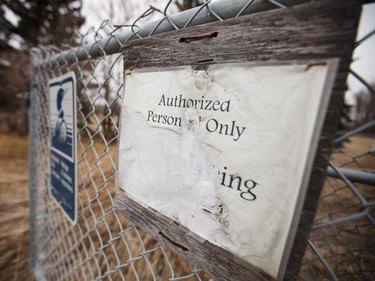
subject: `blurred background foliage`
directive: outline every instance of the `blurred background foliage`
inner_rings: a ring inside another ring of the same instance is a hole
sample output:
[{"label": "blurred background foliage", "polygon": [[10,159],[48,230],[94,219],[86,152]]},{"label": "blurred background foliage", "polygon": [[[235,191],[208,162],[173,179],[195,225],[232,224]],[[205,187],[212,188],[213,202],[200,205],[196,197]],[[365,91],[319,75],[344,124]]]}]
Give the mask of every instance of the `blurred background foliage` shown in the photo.
[{"label": "blurred background foliage", "polygon": [[29,55],[28,53],[31,48],[38,45],[50,45],[48,44],[60,45],[64,43],[68,43],[74,46],[76,37],[75,31],[84,23],[84,19],[81,14],[82,0],[2,0],[0,6],[0,122],[3,130],[12,131],[17,131],[22,134],[27,133],[27,115],[30,66]]},{"label": "blurred background foliage", "polygon": [[[64,45],[75,46],[79,43],[79,29],[88,28],[84,25],[86,20],[96,17],[99,25],[104,18],[99,19],[98,2],[81,0],[2,0],[0,4],[0,131],[8,131],[26,134],[28,126],[29,86],[29,80],[31,69],[29,58],[29,52],[32,47],[39,45],[54,45],[60,47]],[[375,114],[375,96],[364,89],[354,95],[354,106],[345,103],[339,128],[342,131],[352,127],[356,127],[373,119]],[[137,16],[141,10],[147,10],[149,5],[158,3],[161,1],[145,0],[125,0],[121,1],[107,0],[101,5],[111,10],[106,16],[117,23],[118,20],[131,21],[132,16]],[[172,0],[173,12],[187,10],[203,4],[205,0]],[[91,6],[91,14],[86,15],[87,19],[81,14],[83,5]],[[169,1],[165,0],[162,5]]]}]

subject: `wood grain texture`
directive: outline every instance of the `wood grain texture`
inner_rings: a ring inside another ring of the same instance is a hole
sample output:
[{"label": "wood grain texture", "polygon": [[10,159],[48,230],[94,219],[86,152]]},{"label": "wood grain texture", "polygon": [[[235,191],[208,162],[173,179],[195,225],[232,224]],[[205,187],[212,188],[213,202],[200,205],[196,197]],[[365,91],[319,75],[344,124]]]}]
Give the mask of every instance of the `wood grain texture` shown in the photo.
[{"label": "wood grain texture", "polygon": [[[172,32],[126,43],[123,48],[125,69],[138,69],[148,67],[164,67],[186,65],[202,66],[209,64],[251,61],[255,62],[270,61],[317,60],[332,58],[340,58],[339,67],[322,132],[315,132],[320,135],[318,148],[314,159],[314,163],[302,212],[300,216],[295,238],[291,243],[291,254],[288,259],[285,275],[278,279],[294,280],[298,274],[315,214],[324,178],[334,136],[338,123],[343,101],[343,94],[346,88],[346,79],[353,49],[361,6],[361,2],[356,0],[341,1],[327,0],[256,14]],[[202,242],[190,234],[188,230],[153,210],[144,208],[136,202],[129,198],[122,192],[118,192],[116,199],[116,207],[143,229],[159,239],[174,251],[183,256],[198,267],[210,273],[218,280],[273,280],[267,274],[250,266],[240,265],[231,254],[206,241]]]},{"label": "wood grain texture", "polygon": [[202,242],[197,236],[192,235],[189,230],[177,222],[172,220],[150,208],[145,208],[122,192],[116,193],[116,206],[122,213],[133,221],[144,230],[162,242],[175,252],[193,263],[199,268],[211,273],[218,280],[236,280],[240,281],[251,280],[273,280],[271,277],[255,268],[249,268],[235,262],[233,255],[222,249],[207,241]]}]

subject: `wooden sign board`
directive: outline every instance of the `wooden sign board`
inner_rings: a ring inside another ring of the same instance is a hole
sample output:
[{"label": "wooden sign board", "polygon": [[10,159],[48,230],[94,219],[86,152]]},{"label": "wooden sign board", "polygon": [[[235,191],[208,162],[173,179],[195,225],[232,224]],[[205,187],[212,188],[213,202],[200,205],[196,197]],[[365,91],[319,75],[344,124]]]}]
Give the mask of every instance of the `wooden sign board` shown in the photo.
[{"label": "wooden sign board", "polygon": [[294,7],[290,9],[277,10],[187,29],[128,43],[124,45],[125,89],[119,149],[118,189],[116,199],[116,206],[142,228],[161,240],[172,249],[220,280],[290,280],[296,277],[314,216],[338,119],[344,86],[354,42],[360,5],[354,1],[343,3],[335,1],[324,1]]}]

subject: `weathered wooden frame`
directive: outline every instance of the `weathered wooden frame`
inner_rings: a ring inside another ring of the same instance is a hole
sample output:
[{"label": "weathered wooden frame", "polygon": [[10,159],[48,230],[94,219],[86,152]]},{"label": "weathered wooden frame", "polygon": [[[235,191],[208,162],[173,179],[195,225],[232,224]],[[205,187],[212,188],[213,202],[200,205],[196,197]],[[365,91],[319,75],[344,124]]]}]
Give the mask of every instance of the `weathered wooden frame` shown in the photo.
[{"label": "weathered wooden frame", "polygon": [[[186,65],[196,66],[221,63],[232,63],[248,61],[257,62],[298,61],[319,61],[336,58],[340,60],[331,97],[321,131],[318,136],[318,146],[313,156],[313,168],[307,182],[307,192],[301,197],[300,207],[295,218],[296,229],[291,235],[289,250],[285,255],[284,269],[278,276],[277,280],[294,280],[298,274],[315,214],[326,171],[328,159],[341,110],[348,72],[356,34],[361,5],[360,1],[355,0],[343,1],[328,0],[295,6],[291,8],[274,10],[172,32],[126,43],[123,48],[125,70],[155,67],[166,67]],[[143,229],[161,241],[174,251],[220,280],[274,280],[269,275],[259,269],[239,264],[230,253],[207,241],[203,243],[189,234],[189,230],[150,208],[145,208],[122,192],[116,194],[116,207]]]}]

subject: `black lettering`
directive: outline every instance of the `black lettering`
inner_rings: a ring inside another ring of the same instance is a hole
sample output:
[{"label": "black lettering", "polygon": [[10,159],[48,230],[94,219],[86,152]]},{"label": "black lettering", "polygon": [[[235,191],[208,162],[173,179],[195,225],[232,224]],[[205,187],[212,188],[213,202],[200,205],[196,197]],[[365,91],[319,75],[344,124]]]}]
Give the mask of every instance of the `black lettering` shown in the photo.
[{"label": "black lettering", "polygon": [[174,118],[171,116],[169,116],[167,120],[167,124],[169,125],[173,125],[174,123]]},{"label": "black lettering", "polygon": [[196,99],[194,101],[194,108],[197,109],[198,108],[197,104],[201,101]]},{"label": "black lettering", "polygon": [[148,110],[150,111],[148,111],[148,116],[147,121],[149,121],[151,116],[153,115],[153,111]]},{"label": "black lettering", "polygon": [[[194,101],[192,99],[188,99],[186,103],[186,106],[187,108],[194,107]],[[190,101],[190,106],[189,104]]]},{"label": "black lettering", "polygon": [[234,190],[241,192],[239,193],[241,198],[247,201],[253,201],[257,199],[257,197],[255,194],[252,190],[259,184],[253,180],[250,179],[243,181],[242,177],[231,174],[227,174],[227,167],[224,167],[224,171],[218,171],[218,174],[221,180],[220,185],[230,188]]},{"label": "black lettering", "polygon": [[[174,101],[174,106],[177,107],[178,96],[175,96]],[[181,95],[180,94],[180,96],[181,96]]]},{"label": "black lettering", "polygon": [[[206,124],[206,128],[208,132],[213,132],[217,130],[218,126],[218,122],[214,119],[209,119],[211,120],[208,120]],[[209,126],[209,122],[210,124],[212,120],[214,124],[214,129],[210,130]]]},{"label": "black lettering", "polygon": [[217,100],[213,102],[212,107],[213,110],[216,111],[220,109],[220,101]]},{"label": "black lettering", "polygon": [[240,192],[241,188],[240,190],[242,180],[240,176],[238,176],[230,175],[230,181],[228,187],[233,188],[233,186],[232,185],[235,180],[238,179],[237,190],[239,190]]},{"label": "black lettering", "polygon": [[232,125],[231,134],[229,135],[233,136],[235,125],[235,121],[232,121]]},{"label": "black lettering", "polygon": [[164,105],[165,107],[165,98],[164,94],[163,94],[160,100],[158,105]]},{"label": "black lettering", "polygon": [[184,108],[192,108],[204,110],[211,110],[216,111],[220,110],[224,112],[229,112],[230,110],[230,100],[225,100],[227,101],[222,102],[219,100],[206,100],[204,96],[201,96],[201,99],[185,99],[182,94],[174,96],[175,97],[167,97],[163,93],[158,104],[160,106],[181,107]]},{"label": "black lettering", "polygon": [[[222,178],[221,185],[226,186],[225,183],[225,181],[226,173],[224,172],[221,173],[222,174]],[[226,168],[228,167],[224,167],[224,170],[228,169]],[[219,170],[218,174],[220,174],[220,172]]]},{"label": "black lettering", "polygon": [[181,103],[183,103],[182,107],[185,108],[186,106],[186,100],[181,96],[183,95],[179,95],[179,103],[178,107],[181,107]]},{"label": "black lettering", "polygon": [[173,106],[173,98],[167,98],[167,102],[166,105],[169,106]]},{"label": "black lettering", "polygon": [[174,126],[180,126],[181,127],[182,118],[176,117],[175,118]]},{"label": "black lettering", "polygon": [[157,122],[157,119],[158,117],[155,113],[152,117],[152,121],[155,122]]},{"label": "black lettering", "polygon": [[205,107],[204,109],[207,110],[211,110],[211,106],[212,100],[206,100]]},{"label": "black lettering", "polygon": [[220,124],[219,134],[223,134],[223,132],[224,128],[225,129],[225,133],[224,134],[227,135],[228,135],[228,125],[226,124]]},{"label": "black lettering", "polygon": [[225,101],[222,103],[220,108],[221,110],[221,111],[225,112],[223,111],[229,112],[230,102],[230,100],[226,100],[228,101]]},{"label": "black lettering", "polygon": [[[247,189],[247,191],[243,192],[240,193],[241,198],[248,201],[252,201],[256,200],[257,197],[256,196],[251,190],[255,188],[255,187],[259,184],[252,180],[246,180],[244,184]],[[250,183],[250,186],[248,186],[248,183]]]}]

